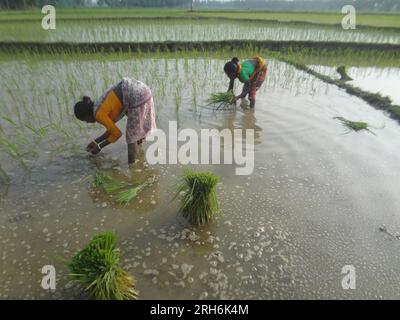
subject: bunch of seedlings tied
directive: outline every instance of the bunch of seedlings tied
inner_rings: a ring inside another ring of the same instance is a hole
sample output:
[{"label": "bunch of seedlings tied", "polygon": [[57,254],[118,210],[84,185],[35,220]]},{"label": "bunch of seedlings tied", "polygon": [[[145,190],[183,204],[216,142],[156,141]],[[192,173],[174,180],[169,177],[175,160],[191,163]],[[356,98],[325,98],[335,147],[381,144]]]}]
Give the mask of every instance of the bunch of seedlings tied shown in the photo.
[{"label": "bunch of seedlings tied", "polygon": [[211,95],[207,101],[208,105],[208,106],[212,105],[216,107],[216,110],[223,109],[223,110],[228,108],[229,106],[233,105],[233,101],[235,97],[234,92],[230,90],[227,92],[220,92],[211,94]]},{"label": "bunch of seedlings tied", "polygon": [[103,188],[107,194],[111,194],[119,205],[126,205],[130,203],[134,199],[147,187],[153,184],[156,179],[156,175],[149,178],[142,183],[138,184],[133,184],[128,182],[115,180],[110,176],[100,172],[96,172],[93,179],[93,186],[97,188]]},{"label": "bunch of seedlings tied", "polygon": [[375,133],[370,130],[371,126],[366,122],[358,121],[352,121],[347,119],[343,117],[334,117],[334,119],[338,120],[349,130],[345,133],[351,132],[349,131],[354,131],[359,132],[357,131],[365,130],[375,135]]},{"label": "bunch of seedlings tied", "polygon": [[105,232],[94,237],[86,247],[75,255],[68,264],[71,280],[81,286],[88,294],[90,298],[98,300],[131,300],[137,298],[137,293],[135,289],[135,279],[120,267],[120,252],[116,245],[117,238],[114,232]]},{"label": "bunch of seedlings tied", "polygon": [[204,225],[211,221],[214,215],[221,213],[219,203],[216,194],[215,189],[218,182],[218,177],[214,174],[210,172],[197,172],[188,170],[184,172],[181,178],[181,182],[177,190],[175,197],[180,199],[180,207],[179,211],[192,225]]}]

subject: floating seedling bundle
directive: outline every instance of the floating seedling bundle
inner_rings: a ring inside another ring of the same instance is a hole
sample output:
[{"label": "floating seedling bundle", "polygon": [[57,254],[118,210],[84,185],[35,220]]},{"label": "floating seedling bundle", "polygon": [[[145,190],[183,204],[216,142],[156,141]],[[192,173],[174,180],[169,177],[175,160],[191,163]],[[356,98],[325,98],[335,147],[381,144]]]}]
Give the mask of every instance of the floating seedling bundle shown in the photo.
[{"label": "floating seedling bundle", "polygon": [[229,91],[227,92],[223,92],[215,93],[211,94],[210,98],[207,100],[208,106],[212,105],[216,107],[216,110],[223,109],[223,110],[229,108],[229,106],[233,104],[232,102],[235,97],[233,91]]},{"label": "floating seedling bundle", "polygon": [[341,121],[344,126],[348,129],[348,132],[352,131],[350,130],[357,131],[365,130],[367,131],[373,134],[375,134],[370,130],[371,126],[368,123],[359,121],[353,121],[346,119],[343,117],[336,117],[332,118]]},{"label": "floating seedling bundle", "polygon": [[218,177],[210,172],[196,172],[189,170],[183,174],[181,183],[178,188],[175,198],[180,197],[180,208],[179,212],[193,225],[203,225],[211,221],[214,214],[220,214],[220,206],[216,195],[215,188],[218,182]]},{"label": "floating seedling bundle", "polygon": [[70,276],[73,281],[81,286],[87,291],[91,298],[99,300],[129,300],[138,298],[135,289],[135,279],[120,267],[120,251],[116,247],[117,236],[112,232],[105,232],[94,237],[86,247],[75,255],[69,263],[68,266],[70,270]]}]

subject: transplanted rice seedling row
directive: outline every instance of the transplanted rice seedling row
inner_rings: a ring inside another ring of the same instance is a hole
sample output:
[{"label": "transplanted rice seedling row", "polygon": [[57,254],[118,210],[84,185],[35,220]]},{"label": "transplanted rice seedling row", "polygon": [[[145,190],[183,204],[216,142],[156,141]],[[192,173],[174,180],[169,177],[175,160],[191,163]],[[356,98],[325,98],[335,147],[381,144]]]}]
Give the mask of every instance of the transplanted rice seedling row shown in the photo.
[{"label": "transplanted rice seedling row", "polygon": [[[178,19],[176,20],[123,20],[119,21],[109,20],[100,20],[58,21],[56,30],[49,32],[42,29],[40,24],[35,21],[17,22],[0,22],[0,41],[23,41],[56,42],[64,41],[71,42],[144,42],[167,41],[204,41],[237,40],[263,40],[286,41],[324,41],[390,43],[396,44],[400,43],[400,37],[398,32],[389,30],[385,31],[372,29],[360,29],[343,31],[341,26],[318,26],[306,24],[287,24],[267,22],[248,21],[244,22],[236,21]],[[169,32],[164,32],[167,27]]]},{"label": "transplanted rice seedling row", "polygon": [[293,51],[289,50],[279,53],[280,57],[306,65],[319,65],[335,67],[342,65],[348,66],[367,67],[373,66],[374,67],[399,67],[400,53],[395,51],[387,51],[383,50],[379,51],[375,50],[371,50],[355,51],[350,48],[342,50],[330,50],[325,48],[317,49],[305,49]]},{"label": "transplanted rice seedling row", "polygon": [[[77,121],[73,115],[72,106],[84,95],[88,95],[96,99],[109,87],[125,76],[132,76],[145,82],[153,89],[157,112],[162,112],[163,107],[176,104],[185,106],[184,110],[196,109],[192,102],[206,100],[200,94],[213,88],[225,86],[225,82],[219,71],[223,60],[196,58],[201,53],[193,54],[194,57],[178,58],[176,54],[164,54],[162,59],[147,59],[138,54],[134,57],[128,54],[120,55],[91,55],[84,54],[68,55],[26,56],[22,54],[16,57],[2,55],[0,59],[0,151],[3,162],[3,171],[7,172],[18,164],[24,167],[26,158],[33,157],[41,152],[71,153],[76,151],[79,146],[83,154],[85,143],[97,133],[98,126],[90,126]],[[220,53],[228,58],[228,53]],[[206,75],[202,70],[210,70]],[[169,98],[174,97],[175,103]],[[176,112],[182,112],[176,107]],[[99,74],[94,78],[92,74]]]},{"label": "transplanted rice seedling row", "polygon": [[[257,20],[261,22],[274,22],[279,21],[284,23],[289,22],[300,22],[326,24],[340,24],[343,18],[342,13],[326,12],[279,12],[258,10],[254,11],[245,10],[245,11],[234,10],[230,11],[210,10],[203,11],[197,10],[190,12],[186,9],[164,8],[98,8],[81,8],[77,9],[65,8],[57,8],[57,20],[70,20],[113,19],[119,21],[123,19],[128,19],[144,17],[147,18],[174,18],[203,17],[223,19],[224,18],[251,21]],[[357,15],[357,26],[393,27],[400,27],[400,23],[397,15],[384,13],[369,13],[359,12]],[[33,20],[40,21],[44,17],[39,10],[33,10],[29,12],[25,11],[14,11],[11,13],[8,11],[0,11],[0,21],[8,20],[21,21],[29,21]]]},{"label": "transplanted rice seedling row", "polygon": [[[216,92],[227,92],[228,80],[223,72],[223,64],[234,55],[231,51],[222,50],[206,54],[215,58],[204,58],[205,52],[190,51],[185,54],[179,53],[154,52],[151,56],[147,53],[101,54],[73,53],[39,55],[35,53],[20,53],[13,56],[0,53],[0,129],[0,151],[3,161],[2,167],[5,172],[27,164],[24,158],[34,158],[43,152],[50,152],[59,155],[80,152],[85,155],[84,147],[89,139],[98,134],[99,126],[87,125],[76,120],[72,111],[73,105],[84,95],[88,95],[95,99],[101,95],[105,90],[125,76],[134,77],[147,83],[152,88],[158,117],[162,115],[171,120],[178,119],[181,113],[201,113],[209,97]],[[242,60],[258,53],[266,57],[271,70],[264,85],[261,90],[273,90],[280,87],[291,88],[294,93],[313,92],[323,84],[314,82],[311,76],[305,81],[304,74],[292,67],[282,63],[276,63],[269,52],[260,52],[254,47],[246,51],[237,53]],[[124,130],[124,121],[119,126]],[[236,92],[241,89],[237,83]]]}]

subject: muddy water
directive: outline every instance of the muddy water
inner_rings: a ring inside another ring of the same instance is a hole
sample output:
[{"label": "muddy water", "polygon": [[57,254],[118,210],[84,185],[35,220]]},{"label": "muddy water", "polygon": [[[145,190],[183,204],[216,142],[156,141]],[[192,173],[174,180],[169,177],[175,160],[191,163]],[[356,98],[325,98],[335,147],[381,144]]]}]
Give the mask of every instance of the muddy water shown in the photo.
[{"label": "muddy water", "polygon": [[[191,61],[186,72],[183,60],[167,61],[157,78],[147,77],[157,95],[158,126],[167,129],[169,120],[179,119],[179,128],[247,128],[255,130],[255,170],[251,176],[234,176],[235,165],[194,165],[197,170],[212,170],[221,177],[218,192],[224,215],[207,227],[193,228],[177,215],[177,204],[170,201],[184,165],[146,166],[142,153],[134,167],[127,169],[125,145],[122,140],[97,157],[87,156],[82,148],[101,128],[86,127],[80,131],[71,124],[72,139],[68,140],[55,135],[61,144],[78,146],[50,152],[49,137],[39,144],[37,156],[28,161],[28,169],[21,169],[1,152],[2,164],[12,173],[10,186],[3,185],[0,207],[0,241],[1,261],[0,290],[1,298],[53,299],[82,297],[78,288],[71,286],[66,277],[67,270],[63,262],[85,245],[93,235],[104,230],[114,230],[119,234],[123,266],[136,277],[141,299],[229,298],[251,299],[304,298],[399,298],[400,263],[398,253],[400,242],[379,231],[379,226],[384,224],[394,233],[400,229],[398,192],[400,149],[400,127],[382,113],[337,89],[277,61],[269,61],[269,78],[259,93],[255,112],[243,110],[238,106],[235,112],[215,112],[201,106],[210,92],[223,90],[227,84],[219,68],[223,62],[218,60]],[[100,70],[102,75],[114,70],[130,70],[132,62],[122,61],[99,62],[86,61],[78,63],[37,63],[30,66],[21,103],[30,98],[45,103],[37,93],[44,74],[58,70],[59,76],[48,87],[58,94],[72,90],[76,96],[89,89],[87,82],[93,70]],[[102,170],[122,180],[141,181],[149,176],[158,175],[158,181],[127,207],[119,207],[106,195],[93,189],[85,178],[96,170]],[[377,127],[385,123],[385,128],[373,130],[376,135],[367,132],[349,133],[335,120],[335,116],[364,120]],[[57,290],[51,293],[43,291],[40,286],[42,265],[55,264],[58,276]],[[355,265],[357,279],[356,290],[344,291],[341,286],[343,265]],[[165,62],[149,60],[138,62],[138,74],[144,79],[144,72]],[[103,75],[92,90],[98,94],[109,79]],[[178,105],[173,93],[180,84],[182,88]],[[76,82],[69,83],[66,74],[76,74]],[[72,120],[70,109],[65,111],[64,121]],[[165,96],[161,87],[162,80],[166,83]],[[2,71],[11,77],[3,64]],[[10,99],[6,91],[2,100]],[[193,76],[198,80],[191,85]]]}]

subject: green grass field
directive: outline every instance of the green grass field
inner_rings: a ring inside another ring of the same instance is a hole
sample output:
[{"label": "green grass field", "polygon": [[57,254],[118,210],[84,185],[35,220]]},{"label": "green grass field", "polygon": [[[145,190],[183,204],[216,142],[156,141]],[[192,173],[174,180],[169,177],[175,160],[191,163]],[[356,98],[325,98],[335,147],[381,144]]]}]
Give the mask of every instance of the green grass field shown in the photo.
[{"label": "green grass field", "polygon": [[[190,12],[186,10],[153,8],[149,9],[141,8],[132,8],[128,9],[124,8],[102,9],[103,8],[89,9],[84,9],[57,9],[57,17],[60,19],[75,19],[126,18],[151,17],[215,17],[220,17],[232,19],[271,20],[276,20],[284,22],[292,21],[293,22],[307,22],[323,24],[340,24],[343,15],[339,13],[294,12],[240,11],[198,11]],[[382,14],[360,13],[356,16],[358,25],[379,27],[391,27],[400,28],[400,19],[399,15],[391,14]],[[37,10],[17,11],[4,11],[0,12],[0,20],[20,20],[39,19],[43,16],[38,8]]]}]

